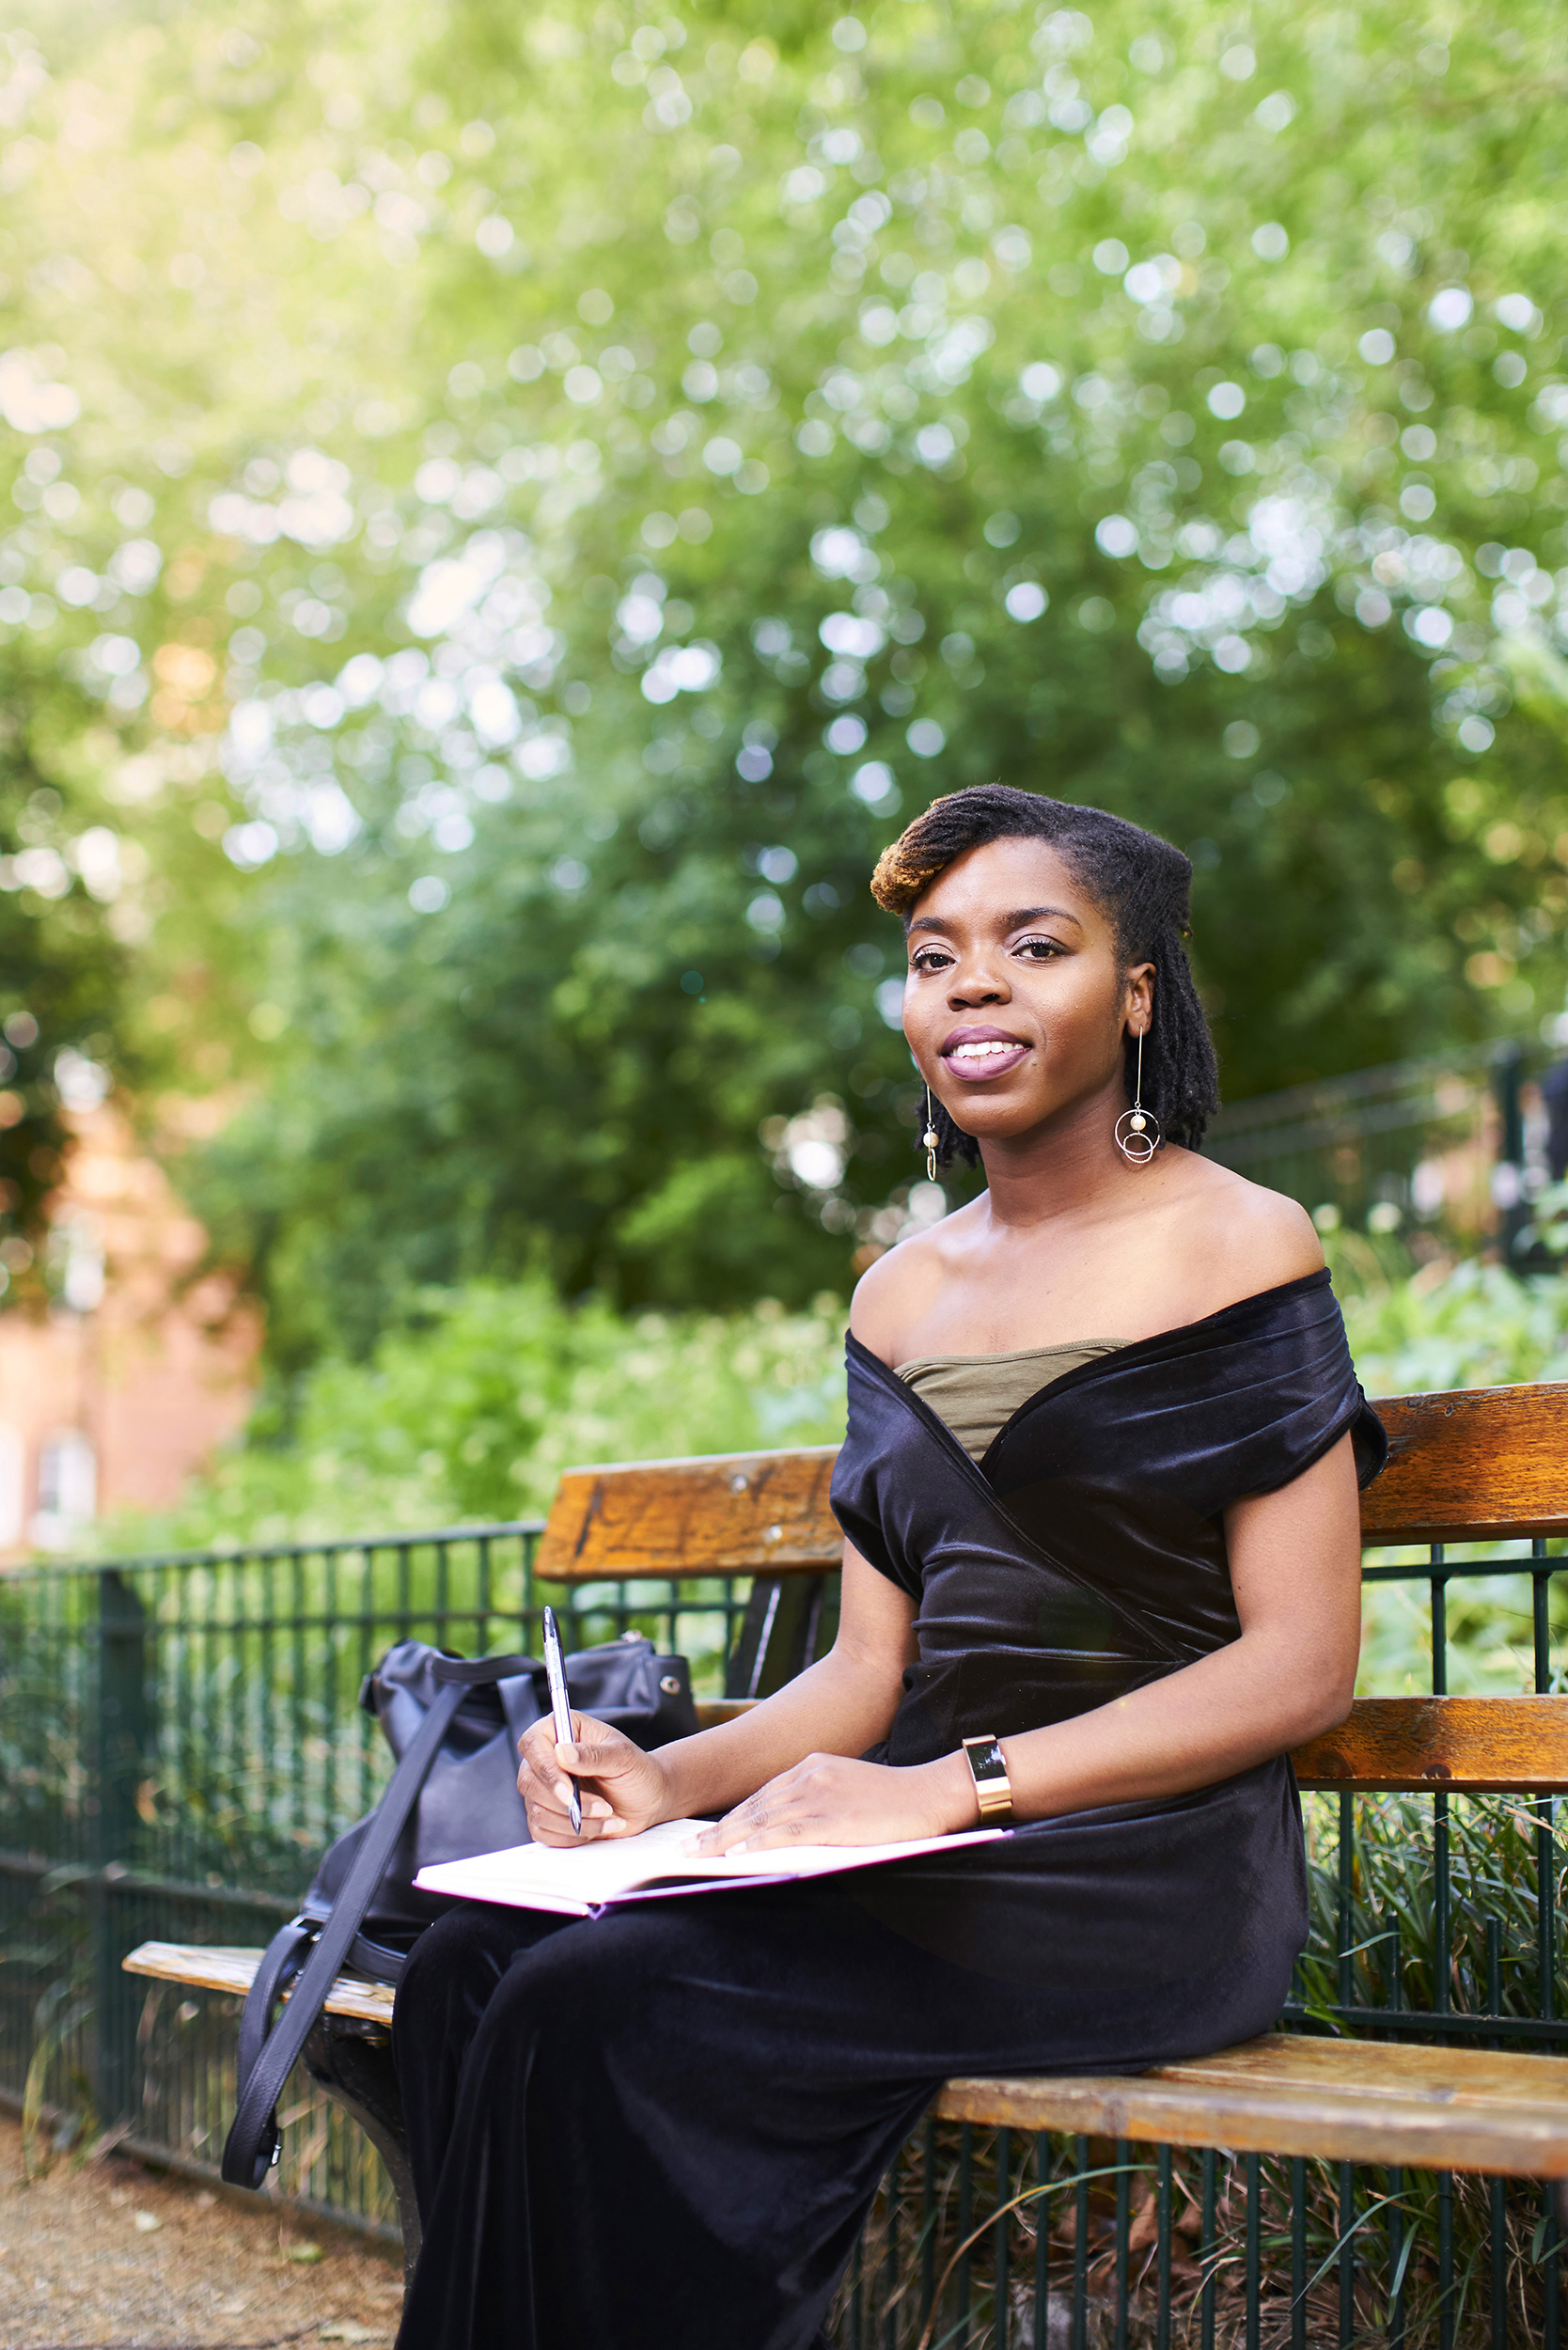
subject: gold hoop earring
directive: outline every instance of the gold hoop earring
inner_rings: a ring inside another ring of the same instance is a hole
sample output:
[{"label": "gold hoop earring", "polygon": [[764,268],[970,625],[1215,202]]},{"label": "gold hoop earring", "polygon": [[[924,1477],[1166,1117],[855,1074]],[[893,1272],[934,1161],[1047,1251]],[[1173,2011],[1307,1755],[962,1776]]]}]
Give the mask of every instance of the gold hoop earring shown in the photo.
[{"label": "gold hoop earring", "polygon": [[936,1179],[936,1153],[940,1138],[935,1128],[930,1088],[928,1084],[926,1089],[927,1120],[921,1142],[927,1155],[927,1180],[933,1182]]},{"label": "gold hoop earring", "polygon": [[1149,1164],[1162,1141],[1158,1121],[1141,1104],[1141,1065],[1143,1034],[1140,1030],[1137,1041],[1137,1056],[1134,1106],[1118,1120],[1114,1131],[1117,1146],[1130,1165],[1140,1167]]}]

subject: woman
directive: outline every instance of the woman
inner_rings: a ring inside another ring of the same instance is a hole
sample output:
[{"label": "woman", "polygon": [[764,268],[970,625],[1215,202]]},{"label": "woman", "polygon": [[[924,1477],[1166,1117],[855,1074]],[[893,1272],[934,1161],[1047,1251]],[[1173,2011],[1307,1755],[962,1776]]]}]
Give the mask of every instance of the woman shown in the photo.
[{"label": "woman", "polygon": [[1191,867],[1167,843],[1104,813],[991,786],[939,800],[881,860],[872,888],[907,932],[906,1037],[933,1103],[928,1145],[982,1160],[986,1193],[881,1259],[857,1287],[851,1318],[849,1430],[832,1488],[845,1540],[840,1627],[832,1653],[745,1717],[649,1755],[586,1717],[566,1747],[542,1724],[525,1739],[520,1782],[536,1839],[569,1843],[566,1769],[584,1782],[584,1836],[624,1836],[668,1818],[716,1814],[710,1850],[928,1837],[1010,1816],[1012,1836],[835,1880],[666,1902],[575,1923],[465,1904],[424,1935],[399,1993],[394,2034],[426,2238],[399,2341],[416,2350],[808,2350],[878,2179],[942,2078],[956,2073],[1132,2070],[1227,2045],[1274,2022],[1306,1932],[1304,1850],[1288,1750],[1348,1710],[1359,1642],[1358,1479],[1382,1465],[1383,1434],[1360,1395],[1311,1224],[1300,1210],[1196,1154],[1217,1092],[1215,1058],[1182,948]]}]

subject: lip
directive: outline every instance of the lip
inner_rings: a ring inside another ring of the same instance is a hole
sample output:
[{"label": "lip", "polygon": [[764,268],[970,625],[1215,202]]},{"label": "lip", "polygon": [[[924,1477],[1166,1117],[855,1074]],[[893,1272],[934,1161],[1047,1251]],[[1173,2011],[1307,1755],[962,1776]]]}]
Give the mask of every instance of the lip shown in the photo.
[{"label": "lip", "polygon": [[[963,1083],[973,1086],[987,1082],[1009,1073],[1019,1065],[1032,1048],[1011,1033],[993,1026],[966,1026],[954,1030],[945,1041],[939,1052],[947,1069]],[[955,1047],[979,1042],[994,1042],[1012,1045],[1012,1052],[989,1057],[982,1062],[977,1063],[954,1058]]]}]

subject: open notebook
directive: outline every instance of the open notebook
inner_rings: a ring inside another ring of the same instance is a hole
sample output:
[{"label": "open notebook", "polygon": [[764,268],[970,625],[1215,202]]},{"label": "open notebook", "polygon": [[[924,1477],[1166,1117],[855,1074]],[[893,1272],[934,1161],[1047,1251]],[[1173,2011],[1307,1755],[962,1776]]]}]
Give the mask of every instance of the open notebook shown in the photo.
[{"label": "open notebook", "polygon": [[995,1828],[872,1845],[815,1845],[709,1857],[694,1857],[686,1848],[711,1823],[682,1819],[666,1823],[632,1837],[606,1842],[594,1841],[579,1849],[550,1848],[531,1843],[421,1869],[415,1881],[425,1891],[500,1904],[580,1916],[619,1903],[719,1889],[735,1885],[785,1882],[862,1869],[903,1857],[996,1840],[1008,1831]]}]

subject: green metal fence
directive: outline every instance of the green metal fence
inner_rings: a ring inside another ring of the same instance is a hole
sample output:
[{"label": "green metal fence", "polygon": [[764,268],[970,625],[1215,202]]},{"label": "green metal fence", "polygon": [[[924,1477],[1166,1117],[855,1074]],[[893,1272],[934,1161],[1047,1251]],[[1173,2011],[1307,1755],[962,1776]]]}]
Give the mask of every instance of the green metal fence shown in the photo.
[{"label": "green metal fence", "polygon": [[1227,1104],[1210,1125],[1204,1154],[1295,1199],[1321,1217],[1325,1211],[1352,1229],[1401,1233],[1408,1245],[1474,1249],[1482,1244],[1498,1244],[1509,1262],[1519,1263],[1518,1242],[1529,1216],[1529,1203],[1548,1181],[1547,1120],[1539,1081],[1559,1052],[1537,1038],[1524,1038],[1353,1073]]},{"label": "green metal fence", "polygon": [[[1545,2191],[1529,2183],[936,2123],[929,2119],[885,2181],[839,2298],[836,2342],[848,2350],[1313,2350],[1382,2342],[1401,2350],[1560,2350],[1563,2237]],[[1306,1796],[1313,1926],[1281,2024],[1300,2030],[1568,2055],[1568,1974],[1560,1925],[1562,1866],[1553,1800],[1434,1795]],[[1519,1670],[1513,1690],[1562,1690],[1568,1562],[1559,1543],[1446,1550],[1440,1545],[1369,1557],[1363,1581],[1425,1595],[1431,1692],[1445,1694],[1458,1657],[1449,1635],[1450,1612],[1506,1632]]]},{"label": "green metal fence", "polygon": [[[8,1572],[0,1581],[0,2093],[18,2104],[30,2085],[47,2135],[80,2145],[115,2130],[159,2157],[211,2172],[231,2111],[235,2001],[125,1977],[119,1960],[140,1940],[259,1944],[294,1906],[324,1842],[372,1803],[388,1769],[380,1733],[355,1702],[362,1677],[393,1640],[422,1637],[468,1653],[537,1647],[540,1606],[551,1598],[580,1646],[637,1627],[691,1656],[699,1692],[743,1694],[770,1685],[758,1627],[779,1612],[745,1578],[607,1583],[552,1592],[533,1581],[535,1523],[416,1536]],[[903,2150],[868,2223],[834,2321],[840,2349],[1122,2350],[1123,2344],[1258,2350],[1387,2339],[1402,2350],[1560,2342],[1559,2238],[1539,2190],[1498,2183],[926,2123]],[[1298,2029],[1568,2053],[1568,1985],[1559,1918],[1560,1863],[1552,1802],[1437,1795],[1308,1798],[1315,1922],[1286,2018]],[[1568,1557],[1539,1542],[1490,1553],[1422,1551],[1368,1560],[1368,1582],[1406,1586],[1431,1616],[1431,1688],[1450,1681],[1450,1616],[1509,1630],[1523,1688],[1559,1687]],[[286,2107],[278,2190],[308,2208],[391,2233],[393,2206],[377,2157],[307,2082]],[[798,1664],[832,1637],[831,1584],[799,1616]]]},{"label": "green metal fence", "polygon": [[[76,2136],[127,2130],[139,2146],[201,2169],[215,2164],[232,2103],[233,2002],[147,1984],[121,1972],[120,1959],[141,1940],[258,1945],[294,1911],[323,1846],[374,1803],[391,1767],[384,1740],[356,1701],[363,1678],[392,1642],[416,1637],[470,1654],[539,1648],[541,1606],[531,1571],[540,1521],[401,1537],[7,1572],[0,1584],[0,2095],[20,2104],[29,2085]],[[700,1582],[602,1584],[552,1593],[570,1649],[635,1628],[687,1654],[708,1687],[723,1687],[727,1659],[744,1654],[748,1583],[719,1577]],[[389,2229],[394,2207],[377,2157],[307,2083],[286,2114],[281,2190],[334,2216]]]}]

